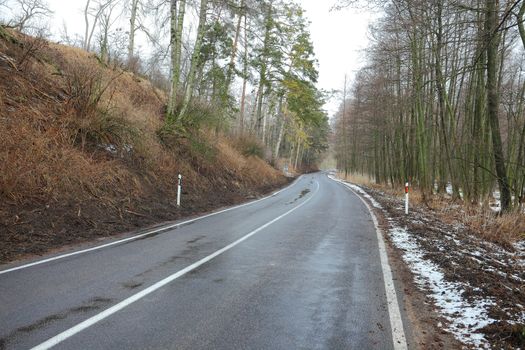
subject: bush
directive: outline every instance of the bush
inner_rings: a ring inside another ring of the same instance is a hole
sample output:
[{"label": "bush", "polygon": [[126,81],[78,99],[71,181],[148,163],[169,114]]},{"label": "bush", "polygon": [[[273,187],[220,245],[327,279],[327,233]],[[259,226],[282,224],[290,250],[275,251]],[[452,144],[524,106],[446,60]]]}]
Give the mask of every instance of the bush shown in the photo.
[{"label": "bush", "polygon": [[258,157],[262,159],[264,158],[265,150],[265,146],[257,139],[253,136],[249,135],[241,135],[234,143],[234,147],[241,153],[245,156],[254,156]]},{"label": "bush", "polygon": [[111,105],[111,92],[107,98],[109,85],[121,74],[116,75],[104,82],[101,70],[79,66],[71,66],[65,74],[66,86],[66,92],[68,96],[67,104],[69,111],[68,127],[72,144],[79,145],[83,151],[87,145],[98,146],[111,145],[121,150],[125,149],[129,150],[139,142],[139,130],[122,116],[118,115]]}]

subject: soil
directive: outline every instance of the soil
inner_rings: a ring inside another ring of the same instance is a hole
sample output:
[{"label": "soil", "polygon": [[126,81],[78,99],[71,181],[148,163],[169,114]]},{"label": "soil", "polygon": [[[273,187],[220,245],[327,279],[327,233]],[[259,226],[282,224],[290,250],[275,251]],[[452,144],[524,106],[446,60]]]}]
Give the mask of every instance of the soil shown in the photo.
[{"label": "soil", "polygon": [[160,191],[148,191],[149,195],[138,202],[124,200],[111,208],[102,204],[97,198],[87,201],[38,202],[26,203],[23,207],[19,204],[3,202],[0,206],[0,259],[0,264],[33,257],[56,251],[63,250],[73,245],[104,240],[119,236],[126,232],[134,232],[156,225],[164,224],[187,217],[196,216],[223,207],[233,205],[262,196],[289,183],[294,179],[282,177],[276,183],[251,189],[241,187],[217,188],[213,191],[196,196],[183,192],[181,208],[176,206],[176,199]]},{"label": "soil", "polygon": [[[409,322],[409,327],[405,326],[405,330],[409,349],[433,350],[436,349],[460,349],[463,345],[451,334],[445,331],[438,326],[443,321],[443,317],[436,311],[428,301],[427,295],[414,284],[413,274],[410,269],[403,260],[401,252],[398,250],[387,240],[386,248],[394,279],[398,290],[402,291],[403,298],[401,306],[407,317]],[[377,209],[373,209],[378,221],[380,229],[383,233],[388,231],[389,227],[389,223],[383,211]],[[385,235],[384,239],[389,239]]]},{"label": "soil", "polygon": [[[104,64],[92,53],[7,30],[0,39],[0,264],[45,253],[80,243],[106,239],[120,233],[133,231],[153,225],[199,214],[254,198],[286,184],[289,180],[262,159],[254,156],[244,156],[244,146],[235,144],[236,135],[213,132],[210,125],[166,127],[165,118],[166,94],[141,77],[116,66]],[[177,174],[184,174],[182,206],[176,207]],[[194,100],[194,114],[212,112],[198,109],[202,105]]]},{"label": "soil", "polygon": [[390,257],[398,282],[405,293],[404,306],[408,318],[413,322],[412,336],[415,348],[426,349],[455,348],[476,348],[471,344],[465,343],[453,336],[447,328],[449,321],[435,304],[428,289],[416,283],[414,274],[403,259],[403,251],[396,247],[388,233],[393,226],[405,228],[418,243],[424,252],[424,259],[430,260],[442,270],[446,281],[460,283],[463,287],[462,298],[469,302],[474,302],[479,299],[492,301],[492,305],[488,306],[488,316],[492,321],[488,326],[478,329],[484,336],[487,342],[484,346],[491,348],[506,349],[525,348],[525,252],[524,245],[500,246],[482,239],[459,223],[453,224],[446,223],[435,213],[426,207],[420,206],[412,207],[409,217],[404,214],[404,201],[373,189],[360,186],[381,205],[382,209],[374,208],[388,244]]}]

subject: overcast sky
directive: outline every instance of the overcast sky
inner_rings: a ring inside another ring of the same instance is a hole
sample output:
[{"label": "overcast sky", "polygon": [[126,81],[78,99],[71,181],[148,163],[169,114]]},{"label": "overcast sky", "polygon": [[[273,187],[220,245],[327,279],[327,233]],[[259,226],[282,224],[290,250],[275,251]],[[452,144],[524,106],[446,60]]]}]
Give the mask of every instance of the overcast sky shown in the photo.
[{"label": "overcast sky", "polygon": [[[326,90],[342,90],[344,83],[344,75],[347,74],[350,82],[359,68],[364,64],[363,57],[363,51],[368,43],[368,26],[373,19],[373,14],[364,10],[346,9],[338,11],[329,11],[336,0],[300,0],[311,23],[311,34],[319,64],[320,75],[319,82],[319,87]],[[340,100],[336,96],[327,104],[326,108],[330,115],[336,112]]]},{"label": "overcast sky", "polygon": [[[327,90],[342,90],[345,75],[347,73],[351,82],[357,69],[363,65],[363,49],[367,47],[368,39],[367,31],[369,23],[373,18],[373,14],[362,10],[348,9],[337,11],[329,11],[336,0],[299,0],[306,11],[306,15],[311,22],[311,34],[319,64],[320,73],[319,88]],[[84,27],[82,9],[85,4],[85,0],[47,0],[54,13],[54,18],[50,26],[55,33],[64,21],[68,28],[69,35],[72,36],[76,33],[81,34]],[[337,109],[338,101],[335,97],[325,106],[331,116]]]}]

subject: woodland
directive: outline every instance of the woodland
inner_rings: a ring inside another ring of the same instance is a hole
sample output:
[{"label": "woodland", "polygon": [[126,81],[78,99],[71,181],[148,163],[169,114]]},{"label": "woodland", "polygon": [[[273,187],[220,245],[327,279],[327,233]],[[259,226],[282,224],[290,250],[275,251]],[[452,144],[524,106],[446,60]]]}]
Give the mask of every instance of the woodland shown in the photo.
[{"label": "woodland", "polygon": [[334,141],[338,167],[348,173],[369,174],[376,182],[400,187],[407,181],[421,191],[424,198],[449,192],[453,199],[475,204],[486,204],[493,196],[500,200],[503,213],[522,209],[525,198],[525,52],[524,1],[472,0],[443,0],[429,1],[395,0],[386,2],[362,1],[340,1],[338,7],[370,7],[380,11],[382,15],[370,29],[371,43],[366,50],[366,65],[358,72],[355,80],[350,84],[345,83],[342,102],[334,126]]}]

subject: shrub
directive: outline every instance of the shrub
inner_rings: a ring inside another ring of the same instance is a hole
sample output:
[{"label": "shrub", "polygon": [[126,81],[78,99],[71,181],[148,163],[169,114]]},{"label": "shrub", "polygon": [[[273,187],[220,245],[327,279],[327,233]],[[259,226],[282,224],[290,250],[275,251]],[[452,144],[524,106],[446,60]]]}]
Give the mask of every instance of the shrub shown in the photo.
[{"label": "shrub", "polygon": [[70,66],[65,74],[66,90],[68,96],[67,105],[69,112],[68,128],[70,132],[70,136],[72,144],[79,145],[83,151],[88,144],[92,146],[109,145],[122,149],[131,148],[139,142],[139,130],[122,116],[118,115],[111,105],[112,92],[106,97],[109,87],[120,74],[120,72],[105,82],[102,76],[102,71],[92,67]]},{"label": "shrub", "polygon": [[249,135],[241,135],[234,143],[234,147],[245,156],[254,156],[258,157],[262,159],[264,158],[265,150],[265,146],[257,139],[253,136]]}]

